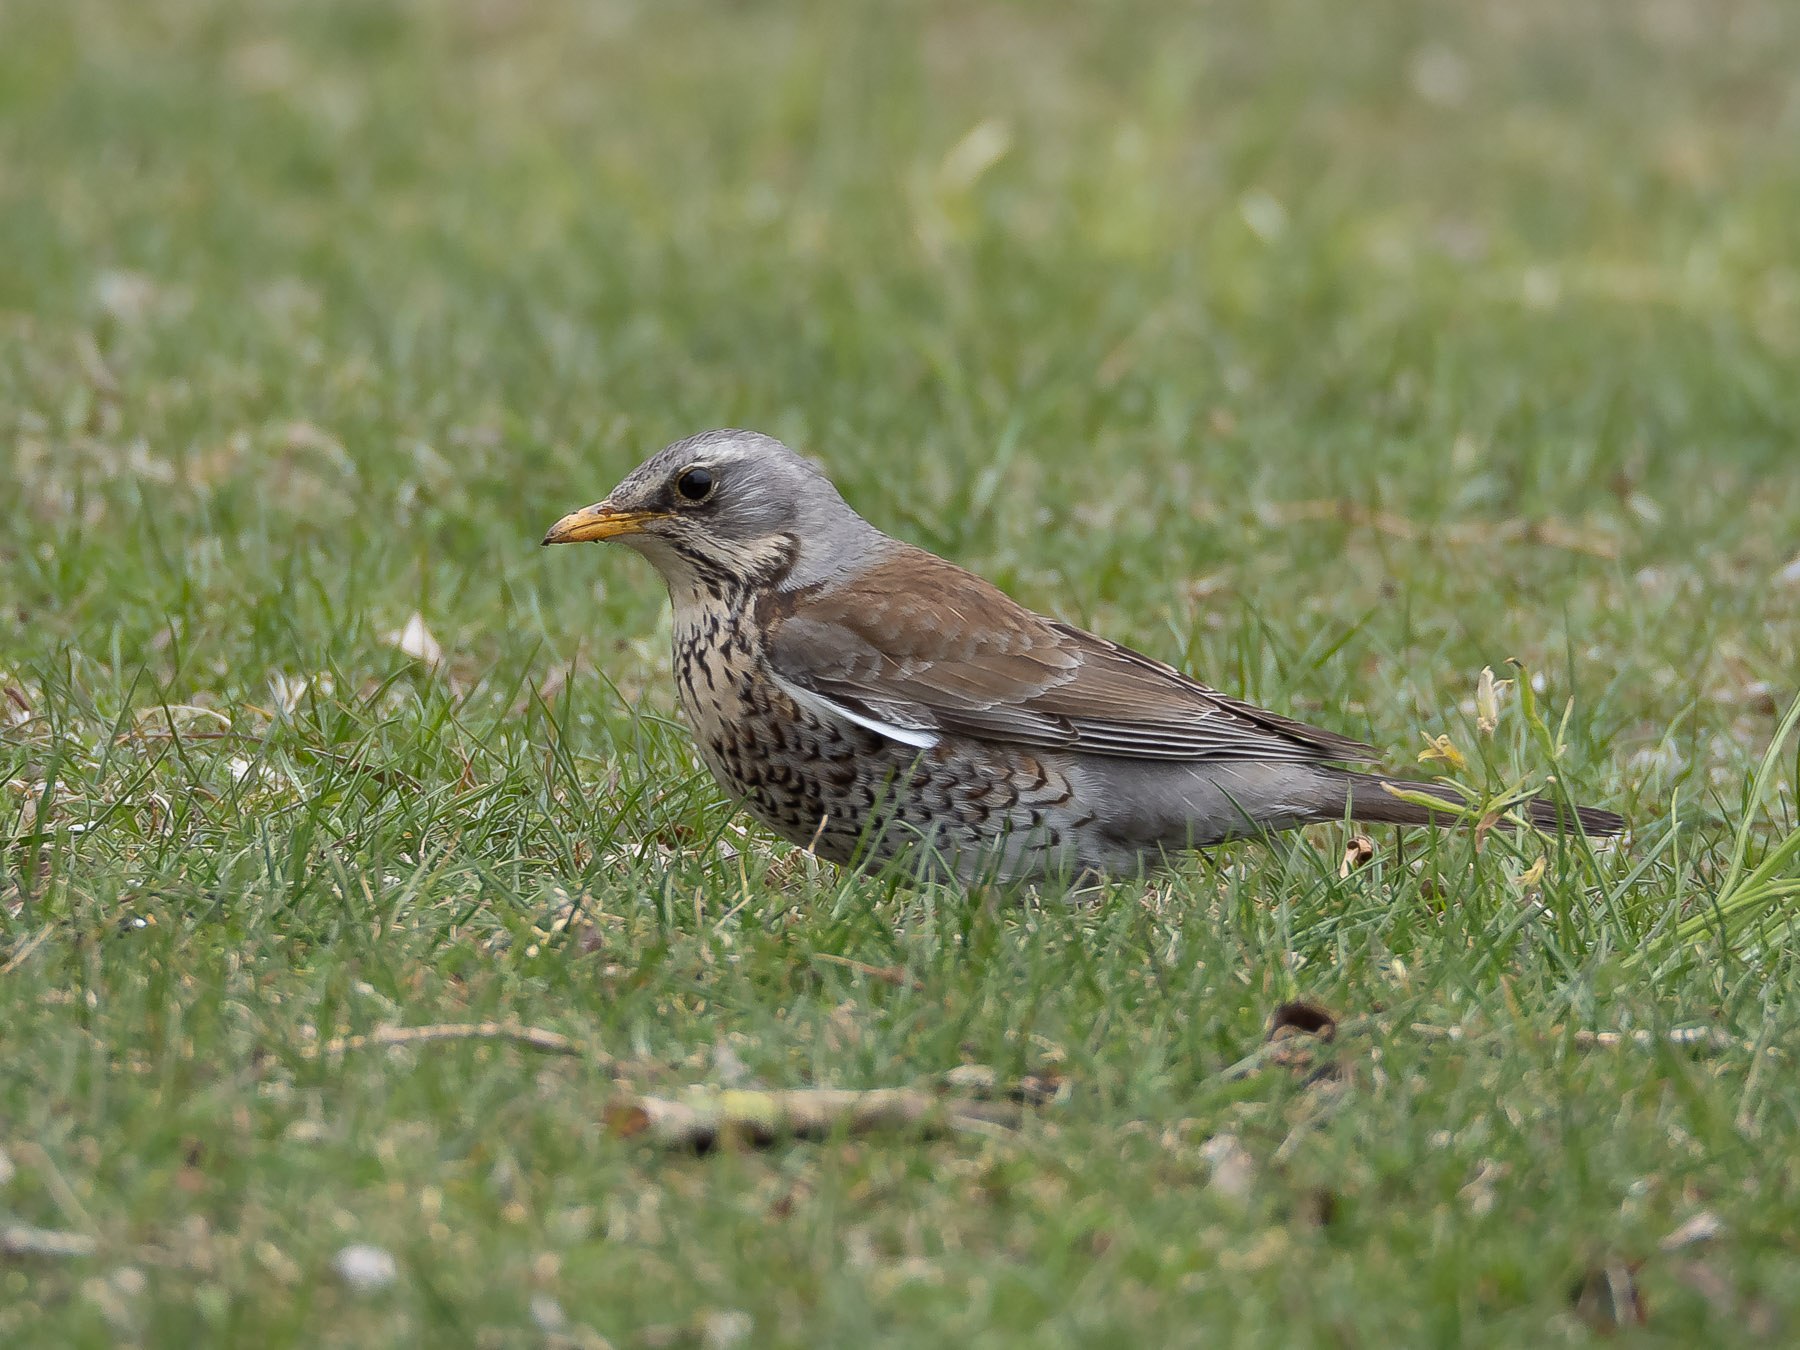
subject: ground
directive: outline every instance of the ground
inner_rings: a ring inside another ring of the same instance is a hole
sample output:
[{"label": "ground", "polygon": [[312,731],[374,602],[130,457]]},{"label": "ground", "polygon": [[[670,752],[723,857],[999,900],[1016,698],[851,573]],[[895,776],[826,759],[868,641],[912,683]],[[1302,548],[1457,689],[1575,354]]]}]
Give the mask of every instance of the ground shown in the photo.
[{"label": "ground", "polygon": [[[0,10],[0,1330],[6,1345],[1582,1344],[1625,1325],[1645,1344],[1779,1342],[1800,1333],[1800,974],[1793,955],[1794,743],[1763,765],[1800,670],[1800,11],[1778,0],[1637,3],[812,4],[15,0]],[[736,423],[815,452],[871,520],[991,576],[1023,600],[1487,793],[1544,783],[1630,817],[1628,840],[1595,847],[1500,831],[1377,833],[1358,867],[1343,828],[1228,848],[1082,905],[844,876],[735,822],[674,721],[661,584],[624,550],[536,548],[544,528],[676,435]],[[629,1100],[703,1086],[970,1089],[994,1080],[986,1127],[670,1152],[630,1128]],[[574,1055],[495,1038],[343,1048],[332,1037],[483,1020],[559,1033]],[[1259,1050],[1277,1008],[1298,999],[1330,1011],[1339,1030]]]}]

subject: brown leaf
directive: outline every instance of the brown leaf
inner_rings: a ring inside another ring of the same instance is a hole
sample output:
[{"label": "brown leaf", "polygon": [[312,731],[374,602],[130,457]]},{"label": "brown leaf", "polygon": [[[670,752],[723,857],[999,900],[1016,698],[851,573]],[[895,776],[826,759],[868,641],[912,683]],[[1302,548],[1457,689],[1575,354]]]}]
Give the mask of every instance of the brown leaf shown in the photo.
[{"label": "brown leaf", "polygon": [[1303,1193],[1296,1202],[1293,1216],[1296,1223],[1303,1228],[1325,1229],[1337,1222],[1341,1207],[1341,1200],[1336,1192],[1327,1187],[1314,1187]]},{"label": "brown leaf", "polygon": [[1664,1237],[1659,1244],[1660,1250],[1670,1252],[1713,1241],[1724,1233],[1724,1225],[1719,1216],[1708,1210],[1700,1210]]},{"label": "brown leaf", "polygon": [[1297,1072],[1314,1068],[1317,1049],[1335,1039],[1338,1023],[1329,1012],[1317,1004],[1297,1000],[1283,1004],[1275,1010],[1265,1037],[1265,1052],[1268,1060]]},{"label": "brown leaf", "polygon": [[1347,878],[1352,872],[1365,866],[1374,859],[1376,851],[1373,841],[1367,835],[1357,834],[1348,841],[1338,872],[1340,879]]},{"label": "brown leaf", "polygon": [[1610,1259],[1603,1265],[1592,1268],[1582,1274],[1571,1289],[1570,1298],[1577,1316],[1597,1333],[1609,1334],[1623,1327],[1644,1325],[1647,1321],[1646,1305],[1635,1277],[1637,1265]]},{"label": "brown leaf", "polygon": [[1271,1043],[1297,1036],[1310,1036],[1327,1043],[1335,1037],[1338,1023],[1331,1013],[1318,1004],[1302,1000],[1294,1000],[1280,1005],[1271,1017],[1265,1040]]},{"label": "brown leaf", "polygon": [[1011,1099],[1024,1105],[1037,1106],[1046,1105],[1063,1099],[1068,1094],[1069,1084],[1060,1071],[1054,1068],[1048,1068],[1023,1075],[1008,1094]]},{"label": "brown leaf", "polygon": [[1209,1169],[1211,1186],[1224,1197],[1238,1202],[1247,1201],[1256,1186],[1257,1170],[1255,1161],[1236,1135],[1225,1133],[1211,1137],[1199,1148],[1200,1156]]},{"label": "brown leaf", "polygon": [[608,1103],[603,1112],[603,1122],[610,1133],[621,1139],[634,1138],[650,1128],[652,1121],[650,1112],[640,1103],[634,1100]]},{"label": "brown leaf", "polygon": [[424,666],[435,669],[443,665],[444,655],[441,646],[427,627],[422,615],[415,610],[402,627],[383,634],[383,641]]},{"label": "brown leaf", "polygon": [[1498,1162],[1492,1159],[1484,1159],[1479,1162],[1475,1176],[1459,1190],[1458,1197],[1472,1215],[1479,1217],[1484,1216],[1492,1211],[1497,1201],[1496,1183],[1509,1175],[1512,1170],[1510,1164]]}]

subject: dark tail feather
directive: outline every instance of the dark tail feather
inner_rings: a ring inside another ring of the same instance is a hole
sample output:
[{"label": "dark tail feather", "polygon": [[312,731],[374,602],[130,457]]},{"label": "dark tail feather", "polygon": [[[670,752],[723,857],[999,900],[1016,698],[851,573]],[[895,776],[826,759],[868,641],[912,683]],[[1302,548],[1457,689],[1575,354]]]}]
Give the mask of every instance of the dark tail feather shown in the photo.
[{"label": "dark tail feather", "polygon": [[[1393,796],[1382,785],[1390,783],[1395,788],[1436,798],[1459,805],[1466,804],[1458,792],[1444,785],[1382,779],[1374,775],[1345,775],[1350,781],[1350,816],[1361,822],[1412,825],[1453,823],[1453,816]],[[1568,808],[1554,798],[1537,797],[1521,805],[1532,827],[1555,833],[1568,833]],[[1627,824],[1622,816],[1603,809],[1581,806],[1572,808],[1583,833],[1596,837],[1620,834]]]}]

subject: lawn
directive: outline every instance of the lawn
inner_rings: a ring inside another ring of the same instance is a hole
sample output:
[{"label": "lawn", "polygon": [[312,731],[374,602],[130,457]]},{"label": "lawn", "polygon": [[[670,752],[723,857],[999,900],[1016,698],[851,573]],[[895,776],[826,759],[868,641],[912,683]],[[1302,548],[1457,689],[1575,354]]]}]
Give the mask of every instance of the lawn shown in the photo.
[{"label": "lawn", "polygon": [[[1460,4],[665,3],[494,0],[10,0],[0,20],[0,1344],[60,1345],[1467,1345],[1785,1343],[1800,1333],[1800,979],[1792,891],[1800,751],[1776,743],[1800,666],[1800,14],[1782,0]],[[721,424],[765,429],[816,455],[877,525],[974,567],[1026,602],[1487,793],[1545,781],[1632,820],[1618,845],[1491,831],[1378,831],[1358,867],[1344,826],[1229,847],[1081,904],[845,875],[734,820],[675,719],[662,584],[625,550],[537,548],[542,531],[671,438]],[[898,1088],[991,1099],[947,1127],[669,1150],[629,1104],[721,1088]],[[560,1036],[380,1043],[394,1028],[483,1023]],[[1329,1010],[1337,1034],[1263,1041],[1292,1000]]]}]

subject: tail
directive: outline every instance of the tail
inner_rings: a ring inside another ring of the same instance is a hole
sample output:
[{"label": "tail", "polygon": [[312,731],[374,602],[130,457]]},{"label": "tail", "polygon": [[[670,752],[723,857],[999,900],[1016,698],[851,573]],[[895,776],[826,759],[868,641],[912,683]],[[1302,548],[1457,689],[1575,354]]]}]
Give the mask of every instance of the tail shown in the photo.
[{"label": "tail", "polygon": [[[1416,825],[1453,823],[1454,816],[1393,796],[1386,787],[1433,797],[1460,806],[1467,804],[1460,794],[1445,785],[1386,779],[1374,775],[1344,774],[1349,793],[1349,815],[1360,822]],[[1555,798],[1537,797],[1519,805],[1532,827],[1549,832],[1570,833],[1569,808]],[[1573,806],[1574,821],[1586,835],[1607,836],[1620,834],[1627,824],[1621,815],[1597,807]]]}]

